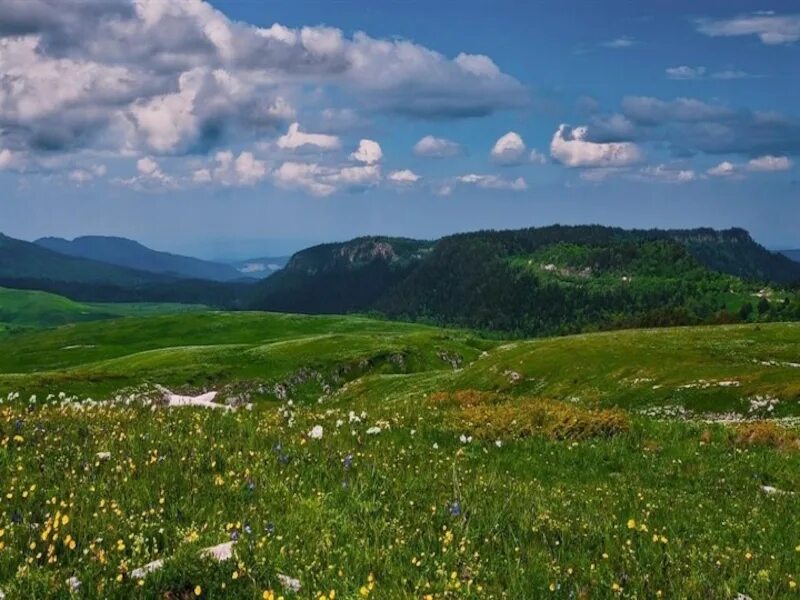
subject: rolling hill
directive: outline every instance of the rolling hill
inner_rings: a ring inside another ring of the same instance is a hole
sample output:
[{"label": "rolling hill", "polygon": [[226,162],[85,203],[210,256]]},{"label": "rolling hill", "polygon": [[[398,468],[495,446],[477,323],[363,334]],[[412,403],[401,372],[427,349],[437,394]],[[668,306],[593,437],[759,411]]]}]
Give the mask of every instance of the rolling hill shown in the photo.
[{"label": "rolling hill", "polygon": [[[210,312],[82,323],[0,339],[0,457],[15,470],[4,490],[0,587],[7,598],[323,598],[679,598],[793,598],[798,576],[800,453],[798,362],[800,326],[787,323],[639,330],[517,341],[486,340],[471,332],[353,316],[315,316]],[[174,406],[169,390],[188,398],[202,394],[206,404]]]},{"label": "rolling hill", "polygon": [[124,238],[103,236],[83,236],[70,241],[62,238],[50,237],[38,239],[34,243],[55,252],[66,255],[108,263],[141,271],[171,275],[176,277],[222,281],[232,281],[246,276],[232,266],[174,254],[153,250],[135,241]]}]

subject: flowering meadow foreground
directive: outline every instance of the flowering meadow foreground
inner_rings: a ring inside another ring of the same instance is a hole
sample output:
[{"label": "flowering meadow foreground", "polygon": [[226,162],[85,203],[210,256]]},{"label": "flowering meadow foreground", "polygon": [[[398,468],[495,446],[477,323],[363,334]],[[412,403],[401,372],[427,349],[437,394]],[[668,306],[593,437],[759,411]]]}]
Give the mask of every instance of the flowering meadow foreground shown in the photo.
[{"label": "flowering meadow foreground", "polygon": [[[800,585],[800,327],[792,324],[630,331],[508,343],[483,339],[468,332],[350,317],[302,317],[261,314],[189,313],[88,323],[0,338],[0,588],[5,598],[328,598],[512,598],[792,598]],[[202,406],[188,400],[206,392]],[[169,407],[172,392],[185,398]]]}]

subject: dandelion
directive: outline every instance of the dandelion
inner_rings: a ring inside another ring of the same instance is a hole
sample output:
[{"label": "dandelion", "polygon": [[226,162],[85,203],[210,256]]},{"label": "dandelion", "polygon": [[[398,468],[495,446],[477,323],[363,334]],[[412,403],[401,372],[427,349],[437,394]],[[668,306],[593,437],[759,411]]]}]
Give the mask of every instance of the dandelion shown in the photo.
[{"label": "dandelion", "polygon": [[629,519],[627,522],[627,528],[631,530],[635,529],[636,527],[636,521],[633,519]]}]

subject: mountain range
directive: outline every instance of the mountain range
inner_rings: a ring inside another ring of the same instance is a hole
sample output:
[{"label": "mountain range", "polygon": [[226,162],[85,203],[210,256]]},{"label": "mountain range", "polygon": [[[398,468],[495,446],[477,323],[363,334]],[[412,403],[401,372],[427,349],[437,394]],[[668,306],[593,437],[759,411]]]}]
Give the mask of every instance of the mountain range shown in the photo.
[{"label": "mountain range", "polygon": [[[631,230],[598,226],[558,226],[455,234],[434,241],[375,236],[316,246],[295,253],[281,269],[281,259],[264,258],[227,265],[155,251],[128,239],[91,236],[69,241],[49,237],[30,243],[0,235],[0,286],[48,291],[82,302],[177,302],[231,309],[246,309],[309,313],[371,312],[391,317],[527,335],[554,334],[610,328],[737,321],[758,313],[769,319],[789,319],[800,306],[792,286],[800,282],[800,263],[761,247],[743,229]],[[244,279],[241,270],[273,274],[264,280]]]},{"label": "mountain range", "polygon": [[50,250],[63,254],[112,264],[137,270],[170,275],[183,278],[219,281],[232,281],[250,276],[231,265],[214,262],[153,250],[135,241],[125,238],[106,236],[84,236],[71,240],[55,237],[38,238],[34,243]]}]

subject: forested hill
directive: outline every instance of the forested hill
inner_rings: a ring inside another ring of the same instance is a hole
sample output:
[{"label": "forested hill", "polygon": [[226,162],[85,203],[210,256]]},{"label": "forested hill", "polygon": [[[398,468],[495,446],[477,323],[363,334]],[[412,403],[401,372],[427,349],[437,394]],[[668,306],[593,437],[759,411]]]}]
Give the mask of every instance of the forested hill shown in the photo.
[{"label": "forested hill", "polygon": [[387,238],[361,238],[341,244],[326,244],[296,254],[282,272],[258,285],[253,307],[273,310],[314,312],[376,311],[391,316],[529,335],[621,327],[700,323],[762,318],[788,318],[798,307],[793,293],[761,289],[769,283],[776,286],[800,280],[800,265],[760,247],[744,230],[627,230],[597,226],[556,226],[518,230],[474,232],[449,236],[434,242]]}]

